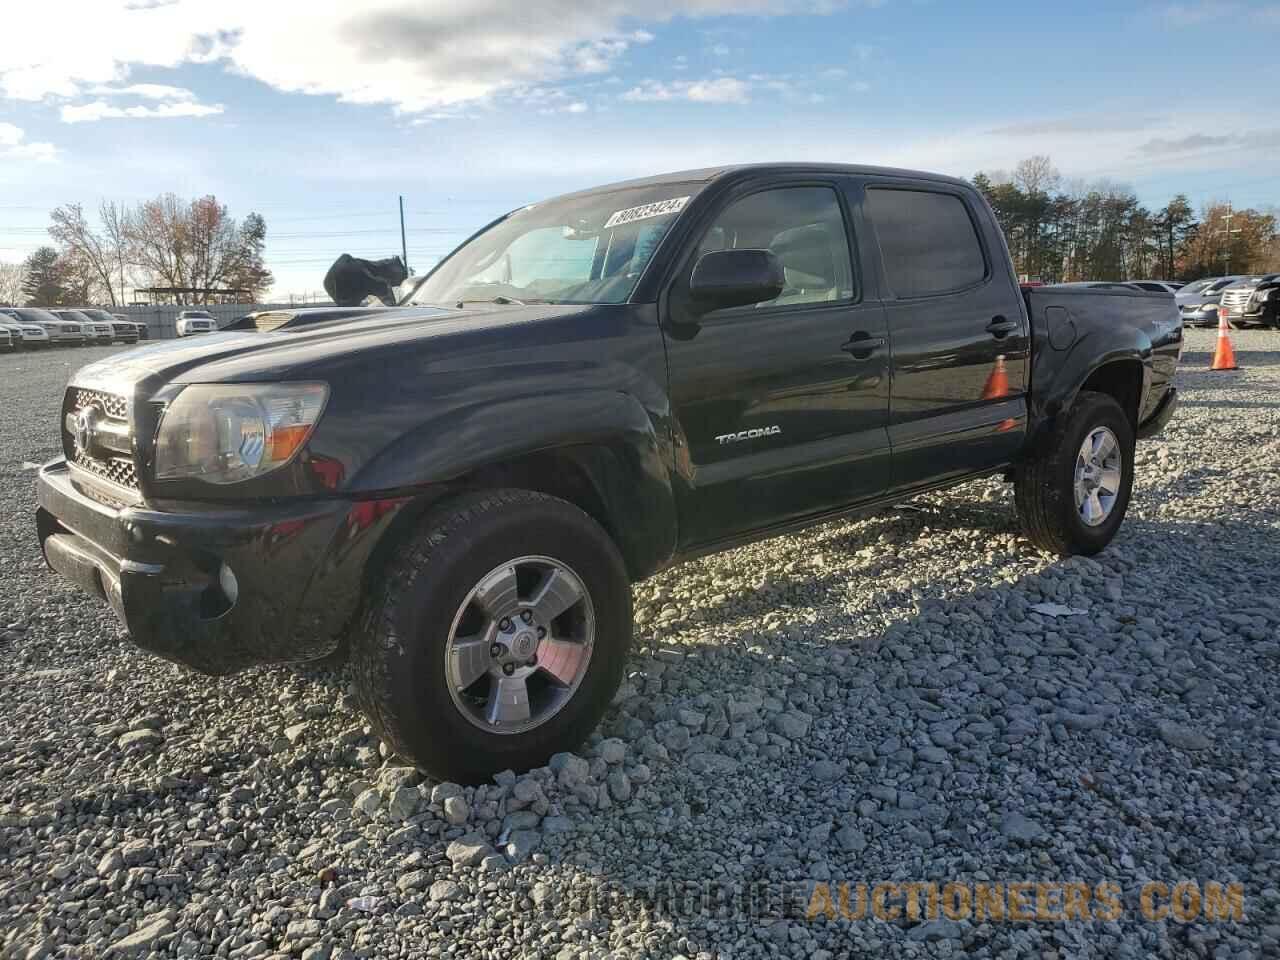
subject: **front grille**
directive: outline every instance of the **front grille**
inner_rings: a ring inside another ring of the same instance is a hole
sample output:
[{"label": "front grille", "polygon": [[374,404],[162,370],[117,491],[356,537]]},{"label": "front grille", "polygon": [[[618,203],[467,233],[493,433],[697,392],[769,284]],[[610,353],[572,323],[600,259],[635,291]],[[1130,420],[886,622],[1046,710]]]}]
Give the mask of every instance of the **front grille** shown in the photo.
[{"label": "front grille", "polygon": [[67,425],[67,414],[74,415],[86,407],[96,406],[109,421],[127,424],[129,416],[129,403],[126,397],[93,389],[70,387],[65,404],[62,431],[65,453],[72,463],[97,477],[126,488],[136,490],[138,486],[137,471],[131,456],[105,452],[100,456],[92,456],[87,452],[77,448],[75,439]]},{"label": "front grille", "polygon": [[79,466],[100,477],[119,485],[135,490],[138,486],[135,466],[130,459],[122,457],[112,457],[104,459],[99,459],[77,454],[74,462]]},{"label": "front grille", "polygon": [[1243,313],[1254,292],[1252,288],[1240,289],[1225,290],[1222,294],[1221,301],[1222,307],[1232,314]]},{"label": "front grille", "polygon": [[85,407],[96,403],[110,420],[127,420],[128,410],[127,398],[117,395],[95,390],[75,388],[75,398],[70,410],[75,412]]}]

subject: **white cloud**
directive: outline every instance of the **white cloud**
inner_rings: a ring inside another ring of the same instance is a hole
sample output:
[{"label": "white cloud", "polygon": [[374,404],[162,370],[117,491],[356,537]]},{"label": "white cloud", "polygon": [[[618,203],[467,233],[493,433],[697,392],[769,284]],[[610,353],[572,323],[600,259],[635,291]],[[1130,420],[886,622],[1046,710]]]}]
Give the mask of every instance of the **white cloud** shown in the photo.
[{"label": "white cloud", "polygon": [[1240,11],[1240,4],[1227,0],[1202,0],[1202,2],[1169,4],[1161,10],[1163,17],[1170,25],[1182,27],[1196,26],[1212,22],[1221,23],[1226,18],[1234,18]]},{"label": "white cloud", "polygon": [[[513,11],[511,0],[370,0],[354,6],[347,0],[220,0],[181,0],[144,6],[130,0],[46,0],[7,11],[0,49],[0,96],[35,101],[51,97],[74,98],[107,85],[113,93],[127,89],[131,69],[215,62],[283,91],[334,96],[352,103],[388,103],[406,112],[428,112],[494,98],[504,93],[577,75],[608,72],[632,46],[650,41],[653,34],[635,28],[635,22],[664,23],[679,17],[829,13],[843,5],[839,0],[653,0],[637,18],[635,5],[619,0],[540,0]],[[131,95],[173,103],[171,96],[133,90]]]},{"label": "white cloud", "polygon": [[726,57],[731,53],[729,46],[723,43],[717,43],[710,47],[710,52],[717,57]]},{"label": "white cloud", "polygon": [[569,106],[565,108],[567,113],[578,114],[588,112],[588,105],[584,102],[578,101],[567,105]]},{"label": "white cloud", "polygon": [[698,81],[684,81],[662,82],[650,80],[623,93],[621,99],[634,102],[662,102],[684,100],[700,103],[749,103],[749,84],[736,78],[726,76]]},{"label": "white cloud", "polygon": [[0,121],[0,160],[5,159],[33,160],[39,162],[47,162],[56,159],[57,149],[53,144],[46,142],[33,142],[25,140],[25,132],[14,124]]},{"label": "white cloud", "polygon": [[65,105],[61,108],[60,117],[64,123],[92,122],[107,119],[144,119],[190,117],[202,117],[224,113],[222,104],[203,104],[195,102],[179,101],[164,103],[154,106],[139,105],[124,107],[114,105],[99,100],[77,105]]},{"label": "white cloud", "polygon": [[182,100],[186,101],[195,100],[197,96],[189,89],[163,84],[140,83],[123,86],[100,85],[90,88],[86,92],[101,96],[130,96],[144,99],[168,101]]}]

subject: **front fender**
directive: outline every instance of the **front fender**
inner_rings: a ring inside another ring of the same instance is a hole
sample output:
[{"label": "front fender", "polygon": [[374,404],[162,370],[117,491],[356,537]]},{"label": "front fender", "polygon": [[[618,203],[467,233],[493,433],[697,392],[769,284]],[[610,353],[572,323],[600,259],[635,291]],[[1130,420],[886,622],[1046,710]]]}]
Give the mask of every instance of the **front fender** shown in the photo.
[{"label": "front fender", "polygon": [[670,425],[652,417],[635,397],[613,390],[570,390],[461,407],[418,421],[410,432],[385,447],[358,472],[348,488],[353,492],[403,491],[456,483],[476,472],[551,451],[574,462],[590,482],[607,515],[607,520],[634,577],[640,578],[667,564],[674,552],[677,532],[676,509],[667,465],[670,461]]}]

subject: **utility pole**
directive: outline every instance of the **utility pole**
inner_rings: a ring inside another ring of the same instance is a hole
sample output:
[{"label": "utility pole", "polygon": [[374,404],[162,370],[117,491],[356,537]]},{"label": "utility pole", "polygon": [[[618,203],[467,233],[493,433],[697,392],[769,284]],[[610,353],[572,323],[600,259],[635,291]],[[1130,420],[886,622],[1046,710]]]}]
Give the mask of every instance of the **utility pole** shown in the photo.
[{"label": "utility pole", "polygon": [[406,235],[404,215],[404,207],[403,196],[399,195],[400,228],[402,243],[402,260],[407,274],[411,274],[407,257],[407,250]]},{"label": "utility pole", "polygon": [[1232,256],[1231,245],[1231,237],[1233,233],[1238,234],[1242,232],[1240,229],[1232,230],[1231,225],[1234,215],[1232,207],[1232,203],[1228,200],[1227,207],[1227,211],[1223,218],[1225,222],[1225,228],[1221,231],[1226,239],[1225,266],[1224,275],[1231,276],[1230,269]]}]

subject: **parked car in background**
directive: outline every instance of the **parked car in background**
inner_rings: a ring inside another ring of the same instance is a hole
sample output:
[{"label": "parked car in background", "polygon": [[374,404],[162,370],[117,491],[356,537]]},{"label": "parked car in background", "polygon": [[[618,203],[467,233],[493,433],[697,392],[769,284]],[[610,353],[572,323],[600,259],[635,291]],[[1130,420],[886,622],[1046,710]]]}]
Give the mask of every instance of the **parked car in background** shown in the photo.
[{"label": "parked car in background", "polygon": [[149,326],[144,322],[131,320],[127,315],[117,314],[111,314],[115,320],[125,323],[130,323],[136,328],[138,340],[145,340],[149,339]]},{"label": "parked car in background", "polygon": [[83,330],[86,342],[100,345],[112,343],[112,324],[94,320],[78,309],[58,309],[51,311],[61,319],[79,323]]},{"label": "parked car in background", "polygon": [[50,345],[50,339],[48,331],[38,324],[24,320],[18,315],[17,308],[0,308],[0,325],[9,330],[13,337],[15,347],[19,349],[36,349]]},{"label": "parked car in background", "polygon": [[205,333],[216,332],[217,328],[217,323],[214,317],[208,312],[199,310],[184,310],[179,315],[176,322],[176,328],[177,336],[184,337]]},{"label": "parked car in background", "polygon": [[122,322],[106,310],[89,308],[78,311],[96,323],[105,323],[111,327],[112,342],[136,343],[138,339],[137,327],[131,322],[126,320]]},{"label": "parked car in background", "polygon": [[81,323],[61,318],[50,311],[40,308],[14,308],[13,312],[23,321],[33,323],[42,327],[47,331],[50,343],[54,345],[77,346],[86,343],[86,334]]},{"label": "parked car in background", "polygon": [[1227,286],[1221,291],[1220,310],[1226,317],[1230,326],[1238,330],[1249,325],[1280,327],[1280,272],[1254,277],[1245,278]]},{"label": "parked car in background", "polygon": [[0,351],[7,352],[11,352],[18,349],[13,332],[6,326],[0,325]]},{"label": "parked car in background", "polygon": [[1190,284],[1178,291],[1175,296],[1184,324],[1195,326],[1214,326],[1218,324],[1219,302],[1223,288],[1242,278],[1238,275],[1225,277],[1211,278]]},{"label": "parked car in background", "polygon": [[1172,294],[1176,294],[1182,285],[1176,282],[1153,280],[1139,280],[1137,281],[1126,281],[1131,285],[1140,289],[1152,292],[1166,292]]}]

